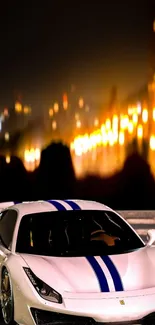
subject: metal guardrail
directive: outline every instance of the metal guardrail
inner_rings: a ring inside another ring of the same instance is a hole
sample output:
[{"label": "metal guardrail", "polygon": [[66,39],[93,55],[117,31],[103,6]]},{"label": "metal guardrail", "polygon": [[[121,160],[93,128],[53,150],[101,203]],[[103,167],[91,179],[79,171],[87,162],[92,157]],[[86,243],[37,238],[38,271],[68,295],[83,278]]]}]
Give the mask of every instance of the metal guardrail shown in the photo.
[{"label": "metal guardrail", "polygon": [[120,215],[126,219],[129,224],[131,224],[131,225],[142,238],[145,242],[146,240],[147,231],[150,229],[155,229],[155,210],[140,211],[140,210],[135,211],[131,210],[120,210],[118,211],[117,211]]}]

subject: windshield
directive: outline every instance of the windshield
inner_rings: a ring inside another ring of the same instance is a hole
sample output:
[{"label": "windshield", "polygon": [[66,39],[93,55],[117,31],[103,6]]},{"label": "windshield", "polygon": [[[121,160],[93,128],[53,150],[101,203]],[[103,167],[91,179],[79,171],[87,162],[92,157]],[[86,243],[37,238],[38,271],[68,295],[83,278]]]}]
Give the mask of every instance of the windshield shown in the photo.
[{"label": "windshield", "polygon": [[102,255],[119,254],[131,251],[145,246],[139,238],[123,220],[113,212],[105,211],[79,210],[81,211],[74,211],[44,212],[26,215],[22,219],[19,228],[16,250],[19,253],[23,253],[48,256],[69,256]]}]

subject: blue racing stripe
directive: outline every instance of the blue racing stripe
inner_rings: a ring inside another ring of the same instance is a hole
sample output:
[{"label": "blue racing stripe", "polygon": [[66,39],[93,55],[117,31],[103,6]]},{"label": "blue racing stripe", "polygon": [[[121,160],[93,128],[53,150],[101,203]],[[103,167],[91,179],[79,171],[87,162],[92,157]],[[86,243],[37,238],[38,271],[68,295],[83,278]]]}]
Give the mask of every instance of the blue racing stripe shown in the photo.
[{"label": "blue racing stripe", "polygon": [[110,291],[109,288],[107,280],[104,273],[102,269],[96,260],[93,256],[87,256],[86,258],[87,260],[90,264],[93,269],[93,271],[94,271],[96,275],[100,286],[101,292],[108,292]]},{"label": "blue racing stripe", "polygon": [[114,284],[116,292],[117,291],[124,291],[123,285],[119,274],[115,266],[109,256],[101,256],[101,258],[106,265],[112,277]]},{"label": "blue racing stripe", "polygon": [[62,211],[66,211],[66,209],[62,204],[57,201],[53,200],[47,200],[47,202],[48,202],[54,206],[57,210]]},{"label": "blue racing stripe", "polygon": [[68,200],[64,200],[64,202],[68,204],[73,210],[81,210],[80,206],[76,203],[74,201]]}]

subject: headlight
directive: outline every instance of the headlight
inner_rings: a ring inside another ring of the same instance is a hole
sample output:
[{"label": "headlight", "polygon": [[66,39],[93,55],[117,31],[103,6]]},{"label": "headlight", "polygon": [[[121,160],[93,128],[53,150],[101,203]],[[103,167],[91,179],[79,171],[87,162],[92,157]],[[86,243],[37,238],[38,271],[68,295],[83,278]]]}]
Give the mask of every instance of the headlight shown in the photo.
[{"label": "headlight", "polygon": [[26,274],[33,285],[38,293],[42,298],[51,302],[58,303],[62,304],[62,298],[60,294],[56,291],[41,280],[32,272],[30,268],[25,268],[25,267],[23,268]]}]

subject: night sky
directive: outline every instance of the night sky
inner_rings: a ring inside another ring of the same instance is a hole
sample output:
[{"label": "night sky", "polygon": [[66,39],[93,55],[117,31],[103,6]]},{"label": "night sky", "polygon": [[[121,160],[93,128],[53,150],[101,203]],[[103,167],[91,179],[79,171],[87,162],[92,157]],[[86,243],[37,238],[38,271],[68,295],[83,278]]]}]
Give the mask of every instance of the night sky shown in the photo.
[{"label": "night sky", "polygon": [[70,90],[71,84],[75,84],[79,92],[99,103],[106,101],[109,95],[109,90],[114,85],[118,85],[120,99],[137,89],[145,83],[149,76],[151,65],[151,54],[153,38],[152,26],[153,22],[153,0],[130,0],[70,1],[45,1],[21,1],[8,1],[1,5],[0,18],[0,38],[1,42],[0,49],[0,106],[11,103],[17,95],[37,109],[50,105],[51,101],[56,99],[63,91]]}]

